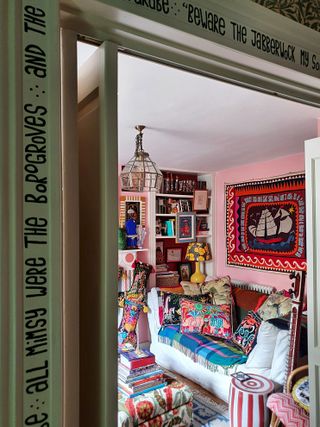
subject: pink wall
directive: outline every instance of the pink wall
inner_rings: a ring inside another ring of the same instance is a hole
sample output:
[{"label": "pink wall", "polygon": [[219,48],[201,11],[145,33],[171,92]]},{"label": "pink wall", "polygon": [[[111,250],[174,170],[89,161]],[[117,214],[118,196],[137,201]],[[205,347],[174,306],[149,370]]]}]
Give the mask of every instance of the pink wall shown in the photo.
[{"label": "pink wall", "polygon": [[253,164],[225,170],[216,173],[215,182],[215,220],[216,240],[215,244],[216,264],[216,270],[217,276],[230,275],[231,278],[262,284],[266,284],[274,286],[279,289],[288,288],[291,282],[288,277],[289,274],[268,272],[246,268],[226,266],[225,206],[225,189],[224,187],[226,183],[236,183],[254,179],[259,179],[273,177],[293,172],[304,171],[304,153],[284,157],[269,161]]}]

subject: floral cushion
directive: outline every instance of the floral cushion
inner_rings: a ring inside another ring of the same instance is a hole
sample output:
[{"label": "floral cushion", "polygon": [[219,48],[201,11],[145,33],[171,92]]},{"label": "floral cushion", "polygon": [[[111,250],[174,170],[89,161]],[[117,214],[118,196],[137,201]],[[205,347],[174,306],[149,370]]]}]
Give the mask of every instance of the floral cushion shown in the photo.
[{"label": "floral cushion", "polygon": [[181,320],[181,313],[180,302],[182,298],[191,299],[201,302],[206,303],[210,302],[211,298],[209,294],[205,295],[189,296],[178,294],[167,293],[163,293],[163,316],[162,325],[176,324],[180,324]]},{"label": "floral cushion", "polygon": [[210,293],[212,296],[212,303],[216,305],[227,304],[231,304],[232,302],[231,284],[231,280],[229,276],[218,278],[216,280],[212,280],[204,283],[201,287],[202,293]]},{"label": "floral cushion", "polygon": [[232,341],[236,344],[242,349],[244,353],[248,355],[253,348],[255,344],[259,328],[262,320],[258,314],[252,311],[249,311],[246,317],[242,321],[234,333],[232,339]]},{"label": "floral cushion", "polygon": [[207,304],[185,299],[181,299],[181,316],[182,318],[180,330],[181,333],[199,333],[205,335],[210,335],[215,337],[228,339],[231,338],[232,334],[230,310],[230,305],[223,305],[219,306]]},{"label": "floral cushion", "polygon": [[257,312],[262,319],[263,320],[270,320],[268,319],[283,317],[291,311],[292,306],[292,302],[289,296],[284,295],[280,292],[276,292],[269,295],[265,302],[260,307]]},{"label": "floral cushion", "polygon": [[[191,425],[192,411],[192,393],[189,387],[182,383],[177,381],[173,381],[166,387],[143,394],[133,398],[126,398],[119,394],[118,407],[118,426],[125,427],[141,425],[145,426],[160,425],[158,426],[167,425],[162,423],[166,418],[170,419],[171,425]],[[158,416],[161,423],[151,423],[151,420],[158,420]],[[183,412],[177,412],[177,408],[184,408]],[[172,415],[175,422],[172,422]]]}]

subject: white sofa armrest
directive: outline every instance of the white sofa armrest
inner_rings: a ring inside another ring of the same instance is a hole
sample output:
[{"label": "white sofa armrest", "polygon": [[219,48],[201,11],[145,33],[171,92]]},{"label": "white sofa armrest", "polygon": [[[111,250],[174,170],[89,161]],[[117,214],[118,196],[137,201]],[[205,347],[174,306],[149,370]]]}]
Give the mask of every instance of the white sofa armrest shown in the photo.
[{"label": "white sofa armrest", "polygon": [[158,333],[161,326],[160,320],[159,317],[159,303],[158,288],[152,288],[148,293],[147,298],[149,311],[148,312],[148,318],[149,328],[151,336],[152,341],[157,341],[158,339]]}]

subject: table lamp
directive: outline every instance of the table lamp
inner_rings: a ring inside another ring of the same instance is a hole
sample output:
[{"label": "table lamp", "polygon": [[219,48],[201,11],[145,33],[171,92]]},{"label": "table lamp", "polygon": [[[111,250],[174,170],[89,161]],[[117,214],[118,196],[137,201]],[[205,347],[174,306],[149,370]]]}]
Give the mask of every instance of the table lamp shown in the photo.
[{"label": "table lamp", "polygon": [[209,244],[207,243],[193,242],[195,243],[189,243],[186,254],[186,260],[191,261],[195,261],[195,271],[189,280],[193,283],[203,283],[205,280],[205,276],[200,270],[200,261],[207,261],[211,259],[210,249],[209,248]]}]

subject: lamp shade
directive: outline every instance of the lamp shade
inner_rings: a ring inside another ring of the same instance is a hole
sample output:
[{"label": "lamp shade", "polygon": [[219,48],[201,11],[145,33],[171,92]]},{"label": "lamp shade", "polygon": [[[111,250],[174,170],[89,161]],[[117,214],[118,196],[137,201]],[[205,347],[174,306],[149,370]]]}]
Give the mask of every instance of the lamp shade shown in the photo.
[{"label": "lamp shade", "polygon": [[209,245],[208,243],[193,242],[195,243],[189,243],[186,254],[186,260],[191,261],[197,261],[195,262],[202,261],[207,261],[211,259],[211,255]]},{"label": "lamp shade", "polygon": [[150,158],[148,153],[143,150],[142,145],[143,130],[146,126],[140,125],[135,127],[139,132],[136,137],[136,149],[134,155],[124,167],[121,173],[121,186],[123,191],[134,191],[139,192],[155,190],[155,191],[159,191],[162,183],[163,175],[155,163]]}]

